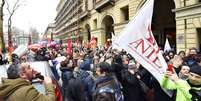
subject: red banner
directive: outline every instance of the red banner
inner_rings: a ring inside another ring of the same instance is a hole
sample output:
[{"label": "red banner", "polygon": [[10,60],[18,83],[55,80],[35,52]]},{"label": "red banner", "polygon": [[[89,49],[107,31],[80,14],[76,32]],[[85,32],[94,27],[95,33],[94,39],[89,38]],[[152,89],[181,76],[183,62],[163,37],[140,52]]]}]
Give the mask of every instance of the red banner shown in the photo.
[{"label": "red banner", "polygon": [[96,48],[97,44],[97,42],[96,37],[92,36],[92,38],[90,42],[90,44],[91,48]]},{"label": "red banner", "polygon": [[71,33],[69,31],[68,35],[67,46],[67,54],[72,54],[72,50],[71,41]]}]

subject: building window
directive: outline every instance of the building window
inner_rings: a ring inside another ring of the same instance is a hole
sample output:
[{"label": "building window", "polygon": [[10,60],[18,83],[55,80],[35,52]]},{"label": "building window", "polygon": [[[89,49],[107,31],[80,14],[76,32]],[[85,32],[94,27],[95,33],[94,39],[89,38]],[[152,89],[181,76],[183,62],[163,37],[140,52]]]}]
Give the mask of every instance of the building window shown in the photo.
[{"label": "building window", "polygon": [[97,19],[94,19],[93,21],[94,29],[97,29]]},{"label": "building window", "polygon": [[130,20],[129,19],[129,11],[128,6],[126,6],[120,9],[121,13],[121,18],[122,22]]}]

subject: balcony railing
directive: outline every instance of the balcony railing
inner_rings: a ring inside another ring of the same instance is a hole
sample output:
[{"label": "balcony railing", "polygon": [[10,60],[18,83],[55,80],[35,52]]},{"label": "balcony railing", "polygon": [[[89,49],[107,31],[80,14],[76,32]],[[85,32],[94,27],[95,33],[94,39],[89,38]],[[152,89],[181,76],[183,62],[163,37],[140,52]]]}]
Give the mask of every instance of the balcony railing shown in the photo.
[{"label": "balcony railing", "polygon": [[79,16],[79,19],[85,18],[85,17],[89,16],[89,11],[83,11],[85,12],[81,12],[78,16]]},{"label": "balcony railing", "polygon": [[100,9],[104,9],[102,8],[106,7],[110,5],[114,6],[115,0],[96,0],[95,5],[95,10],[99,12],[102,10]]}]

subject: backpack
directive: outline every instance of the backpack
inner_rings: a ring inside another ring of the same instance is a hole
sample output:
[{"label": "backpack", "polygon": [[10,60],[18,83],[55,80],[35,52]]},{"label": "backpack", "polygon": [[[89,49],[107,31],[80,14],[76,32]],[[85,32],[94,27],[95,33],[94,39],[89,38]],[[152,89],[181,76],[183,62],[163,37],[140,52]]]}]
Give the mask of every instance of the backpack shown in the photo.
[{"label": "backpack", "polygon": [[96,93],[93,97],[93,101],[101,101],[99,100],[104,101],[116,101],[114,90],[115,89],[113,89],[109,87],[103,87],[99,89],[98,89]]},{"label": "backpack", "polygon": [[115,79],[114,79],[104,82],[101,83],[96,85],[95,91],[93,93],[93,101],[97,101],[105,99],[107,101],[124,101],[123,95],[121,91],[121,89],[119,85],[119,83],[118,85]]}]

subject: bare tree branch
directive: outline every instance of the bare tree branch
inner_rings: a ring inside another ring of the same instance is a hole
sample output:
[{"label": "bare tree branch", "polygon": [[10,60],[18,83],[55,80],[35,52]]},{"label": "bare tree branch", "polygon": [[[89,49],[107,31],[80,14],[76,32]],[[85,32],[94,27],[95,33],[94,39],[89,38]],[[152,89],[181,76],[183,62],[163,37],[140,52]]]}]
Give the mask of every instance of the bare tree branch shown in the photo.
[{"label": "bare tree branch", "polygon": [[12,47],[12,32],[11,34],[12,30],[12,18],[15,12],[21,5],[20,0],[18,0],[15,2],[13,7],[11,9],[9,2],[8,4],[8,0],[6,0],[7,8],[8,13],[10,14],[8,18],[8,42],[10,47]]},{"label": "bare tree branch", "polygon": [[10,15],[11,13],[11,12],[9,8],[11,8],[8,6],[10,6],[7,0],[6,0],[7,7],[7,11],[8,11]]},{"label": "bare tree branch", "polygon": [[1,20],[3,20],[3,14],[4,16],[3,12],[3,8],[5,4],[5,0],[2,0],[1,8],[0,17],[1,15]]},{"label": "bare tree branch", "polygon": [[17,0],[14,6],[13,7],[13,12],[11,13],[13,13],[20,7],[19,0]]}]

